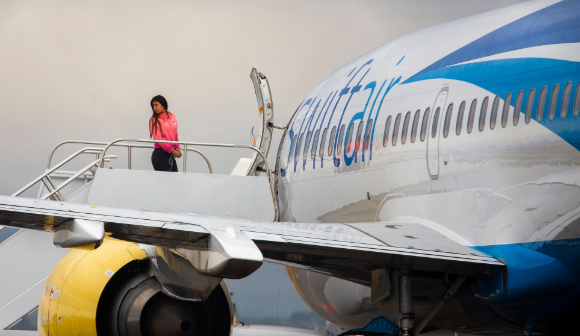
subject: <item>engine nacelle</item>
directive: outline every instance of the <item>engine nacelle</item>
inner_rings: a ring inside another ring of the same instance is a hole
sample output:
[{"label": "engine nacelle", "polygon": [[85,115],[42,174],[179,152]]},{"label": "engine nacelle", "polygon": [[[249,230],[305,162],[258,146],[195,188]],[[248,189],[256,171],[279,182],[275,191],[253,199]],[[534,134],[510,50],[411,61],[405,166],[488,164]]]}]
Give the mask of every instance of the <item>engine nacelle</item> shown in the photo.
[{"label": "engine nacelle", "polygon": [[137,244],[111,239],[106,241],[95,251],[72,250],[59,261],[48,278],[43,292],[39,309],[38,331],[40,335],[96,335],[100,336],[191,335],[230,335],[233,318],[233,311],[229,292],[223,280],[205,301],[184,301],[168,296],[162,291],[162,287],[150,270],[148,256]]},{"label": "engine nacelle", "polygon": [[380,302],[373,304],[371,300],[371,291],[370,287],[365,286],[326,275],[297,268],[286,266],[287,270],[291,280],[297,290],[303,299],[315,312],[326,320],[346,330],[362,327],[376,317],[382,315],[386,316],[394,321],[398,321],[398,300],[391,300],[396,298],[396,293],[390,301],[394,301],[393,308],[389,311],[386,304],[383,306]]}]

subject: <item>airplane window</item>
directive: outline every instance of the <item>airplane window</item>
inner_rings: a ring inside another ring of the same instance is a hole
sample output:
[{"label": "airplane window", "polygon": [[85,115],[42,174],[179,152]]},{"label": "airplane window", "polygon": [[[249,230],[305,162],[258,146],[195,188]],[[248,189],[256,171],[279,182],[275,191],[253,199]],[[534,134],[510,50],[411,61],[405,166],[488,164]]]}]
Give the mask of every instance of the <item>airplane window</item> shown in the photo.
[{"label": "airplane window", "polygon": [[316,130],[314,137],[314,139],[311,150],[311,159],[314,159],[316,155],[316,151],[318,144],[319,137],[320,131],[321,130]]},{"label": "airplane window", "polygon": [[487,96],[483,100],[480,112],[479,125],[479,130],[481,133],[484,129],[485,125],[485,120],[488,106],[488,102],[489,100]]},{"label": "airplane window", "polygon": [[430,108],[427,108],[425,111],[423,118],[421,132],[420,138],[422,143],[425,140],[426,136],[427,129],[428,125],[430,112]]},{"label": "airplane window", "polygon": [[355,151],[357,151],[358,152],[360,150],[361,138],[364,122],[361,120],[359,123],[355,140]]},{"label": "airplane window", "polygon": [[294,153],[296,144],[297,143],[298,135],[296,135],[292,140],[291,144],[290,153],[289,163],[291,162],[294,157]]},{"label": "airplane window", "polygon": [[344,123],[341,127],[340,125],[340,130],[338,133],[338,138],[336,141],[336,155],[338,155],[342,154],[342,148],[344,145]]},{"label": "airplane window", "polygon": [[387,146],[389,133],[391,122],[391,117],[390,115],[387,119],[385,126],[383,140],[383,147],[385,147]]},{"label": "airplane window", "polygon": [[413,143],[415,142],[417,133],[420,116],[420,110],[417,110],[415,114],[412,126],[411,137],[411,143]]},{"label": "airplane window", "polygon": [[336,145],[336,138],[335,140],[336,132],[336,127],[335,125],[332,129],[329,139],[328,156],[332,156],[334,152],[334,148]]},{"label": "airplane window", "polygon": [[563,97],[561,108],[561,118],[565,118],[567,114],[571,92],[572,82],[568,82],[565,87]]},{"label": "airplane window", "polygon": [[533,108],[533,104],[535,96],[535,89],[531,89],[528,95],[526,106],[525,123],[528,124],[530,123],[531,119],[532,112]]},{"label": "airplane window", "polygon": [[365,134],[364,146],[364,150],[368,150],[370,146],[370,139],[372,128],[373,123],[373,119],[370,119],[367,124],[367,126]]},{"label": "airplane window", "polygon": [[401,113],[399,113],[396,118],[393,130],[392,141],[392,145],[395,146],[396,146],[397,142],[398,133],[400,125],[401,117]]},{"label": "airplane window", "polygon": [[322,158],[324,154],[324,151],[326,139],[328,128],[325,128],[323,132],[320,145],[319,156]]},{"label": "airplane window", "polygon": [[[342,154],[342,148],[344,145],[345,126],[344,124],[343,124],[340,129],[338,138],[336,146],[336,154],[338,155]],[[352,125],[352,123],[350,127],[349,125],[349,129],[350,129]]]},{"label": "airplane window", "polygon": [[493,102],[492,109],[490,117],[490,129],[494,129],[496,125],[497,116],[499,105],[501,99],[499,95],[496,95]]},{"label": "airplane window", "polygon": [[407,139],[408,128],[410,120],[411,113],[409,110],[406,115],[403,124],[402,134],[401,143],[404,144],[405,144]]},{"label": "airplane window", "polygon": [[549,109],[549,120],[553,120],[555,116],[557,101],[559,90],[559,84],[556,84],[553,89],[551,95]]},{"label": "airplane window", "polygon": [[453,103],[450,103],[448,107],[444,123],[444,128],[443,132],[444,138],[447,138],[449,131],[452,115],[453,107]]},{"label": "airplane window", "polygon": [[303,151],[303,160],[305,160],[307,159],[308,149],[310,145],[311,141],[312,132],[310,131],[308,131],[306,138],[306,139]]},{"label": "airplane window", "polygon": [[504,104],[502,115],[502,126],[504,129],[507,125],[509,110],[511,103],[511,99],[512,95],[511,92],[507,94],[505,99]]},{"label": "airplane window", "polygon": [[540,93],[538,105],[536,118],[538,122],[541,122],[543,118],[544,108],[545,110],[545,104],[547,93],[547,86],[544,86],[541,91]]},{"label": "airplane window", "polygon": [[579,114],[580,110],[580,81],[577,86],[575,95],[574,104],[573,115],[576,116]]},{"label": "airplane window", "polygon": [[461,133],[463,120],[465,107],[465,101],[463,101],[460,106],[458,113],[458,116],[456,126],[456,135],[460,135]]},{"label": "airplane window", "polygon": [[471,133],[473,129],[473,125],[475,118],[475,113],[477,105],[477,99],[474,99],[470,107],[470,113],[469,111],[467,130],[468,134],[470,134]]},{"label": "airplane window", "polygon": [[302,146],[305,134],[303,132],[300,136],[296,149],[294,156],[295,157],[295,161],[299,161],[298,160],[300,156],[300,151],[302,148]]},{"label": "airplane window", "polygon": [[350,123],[350,124],[347,131],[346,140],[347,138],[346,145],[346,153],[349,154],[353,151],[350,150],[353,149],[352,143],[352,139],[353,133],[354,123]]},{"label": "airplane window", "polygon": [[431,132],[432,134],[432,139],[433,137],[434,139],[437,134],[438,126],[438,122],[440,114],[440,107],[438,107],[435,112],[434,114],[432,128]]},{"label": "airplane window", "polygon": [[521,113],[521,109],[523,98],[523,90],[522,90],[520,91],[519,91],[517,96],[516,99],[515,108],[514,106],[513,125],[516,126],[517,126],[519,122],[519,118]]}]

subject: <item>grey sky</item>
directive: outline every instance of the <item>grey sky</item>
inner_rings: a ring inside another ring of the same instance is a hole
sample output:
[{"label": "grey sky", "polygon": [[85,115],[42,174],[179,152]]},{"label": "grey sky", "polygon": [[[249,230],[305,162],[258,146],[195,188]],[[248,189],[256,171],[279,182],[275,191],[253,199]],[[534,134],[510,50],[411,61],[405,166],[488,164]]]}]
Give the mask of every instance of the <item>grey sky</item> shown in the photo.
[{"label": "grey sky", "polygon": [[[3,121],[0,125],[0,194],[10,194],[43,172],[49,152],[58,142],[68,139],[108,141],[117,138],[148,138],[147,124],[151,113],[148,103],[153,95],[162,94],[169,100],[169,109],[178,116],[180,140],[250,144],[249,132],[257,120],[257,107],[249,74],[252,66],[267,75],[271,83],[277,124],[285,124],[299,104],[316,85],[336,68],[360,55],[408,32],[521,2],[516,0],[360,1],[333,0],[315,1],[185,1],[177,0],[155,1],[138,0],[120,1],[43,1],[3,0],[0,4],[0,91]],[[228,173],[243,152],[207,150],[217,172]],[[136,152],[134,167],[150,169],[150,151]],[[196,171],[206,171],[201,162],[197,161]],[[70,148],[58,154],[57,159],[71,153]],[[274,151],[281,134],[279,130],[273,142]],[[251,279],[238,281],[251,287]],[[125,161],[118,160],[117,167],[125,167]],[[283,268],[272,267],[273,272],[284,272]],[[294,297],[297,309],[304,309]],[[279,285],[288,287],[288,280]],[[264,297],[274,297],[269,291]]]}]

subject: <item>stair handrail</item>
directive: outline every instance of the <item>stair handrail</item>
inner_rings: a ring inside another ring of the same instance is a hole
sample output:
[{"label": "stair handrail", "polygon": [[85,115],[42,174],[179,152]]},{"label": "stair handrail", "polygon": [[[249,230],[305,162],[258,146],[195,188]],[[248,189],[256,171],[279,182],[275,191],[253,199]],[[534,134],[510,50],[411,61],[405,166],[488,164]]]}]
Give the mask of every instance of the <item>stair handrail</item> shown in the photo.
[{"label": "stair handrail", "polygon": [[[74,140],[66,140],[56,145],[51,152],[49,156],[47,164],[46,169],[50,169],[51,162],[53,157],[53,155],[57,149],[63,145],[68,144],[74,144],[95,145],[100,145],[104,146],[108,144],[107,142],[90,141]],[[102,148],[97,148],[98,150],[102,150]]]},{"label": "stair handrail", "polygon": [[[275,213],[275,217],[274,221],[278,221],[279,215],[279,208],[274,186],[274,182],[273,177],[265,156],[259,149],[253,146],[245,145],[210,143],[195,142],[173,141],[142,139],[129,139],[119,138],[108,143],[103,150],[98,167],[104,168],[104,158],[108,149],[120,142],[154,143],[178,144],[184,146],[183,163],[183,172],[186,172],[186,162],[188,146],[222,147],[225,148],[241,148],[250,149],[256,152],[263,160],[269,181],[271,194],[274,206]],[[211,173],[213,173],[210,163],[206,156],[196,150],[206,161]]]},{"label": "stair handrail", "polygon": [[102,159],[106,160],[110,159],[115,158],[118,156],[116,155],[111,155],[105,156],[103,155],[102,157],[90,163],[74,174],[53,190],[51,191],[50,192],[39,199],[44,200],[54,195],[71,182],[90,169],[94,166],[98,164],[101,160]]},{"label": "stair handrail", "polygon": [[[105,146],[111,143],[107,142],[90,141],[78,140],[66,140],[56,145],[51,152],[48,159],[47,165],[47,169],[51,168],[50,167],[51,163],[54,153],[57,149],[63,145],[68,144],[77,144],[100,145]],[[128,150],[128,169],[132,169],[132,148],[145,148],[152,149],[153,146],[136,145],[124,144],[119,144],[115,143],[111,146],[120,147],[126,147]],[[184,168],[186,167],[186,163],[187,151],[191,151],[196,153],[203,157],[207,164],[209,172],[213,175],[213,169],[209,160],[202,152],[196,149],[192,148],[187,148],[184,152]],[[150,142],[155,143],[166,143],[160,140],[150,141]]]},{"label": "stair handrail", "polygon": [[[80,150],[72,154],[56,165],[52,168],[47,168],[48,170],[32,181],[11,195],[12,196],[18,196],[31,187],[42,180],[47,177],[61,167],[79,155],[85,153],[94,154],[98,154],[102,153],[103,148],[94,148],[88,147]],[[48,185],[46,189],[49,189]],[[52,152],[51,155],[52,157]]]}]

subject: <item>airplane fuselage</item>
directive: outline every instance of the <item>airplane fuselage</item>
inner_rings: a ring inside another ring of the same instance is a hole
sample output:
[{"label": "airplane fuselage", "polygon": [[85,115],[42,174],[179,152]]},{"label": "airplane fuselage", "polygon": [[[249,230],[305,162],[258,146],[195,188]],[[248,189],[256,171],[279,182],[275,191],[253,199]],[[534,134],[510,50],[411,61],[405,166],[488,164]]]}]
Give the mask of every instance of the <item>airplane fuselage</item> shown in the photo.
[{"label": "airplane fuselage", "polygon": [[[535,321],[535,330],[557,326],[565,329],[574,321],[567,318],[580,307],[580,285],[580,221],[580,67],[580,2],[537,1],[410,34],[371,51],[334,72],[313,90],[297,110],[280,145],[277,166],[281,222],[367,222],[420,223],[441,233],[455,241],[504,261],[508,272],[497,271],[473,280],[470,292],[462,294],[460,306],[470,317],[470,323],[450,317],[439,320],[441,326],[476,330],[487,327],[523,330],[524,324]],[[315,310],[322,314],[331,310],[319,305]],[[481,312],[488,309],[492,318]]]}]

